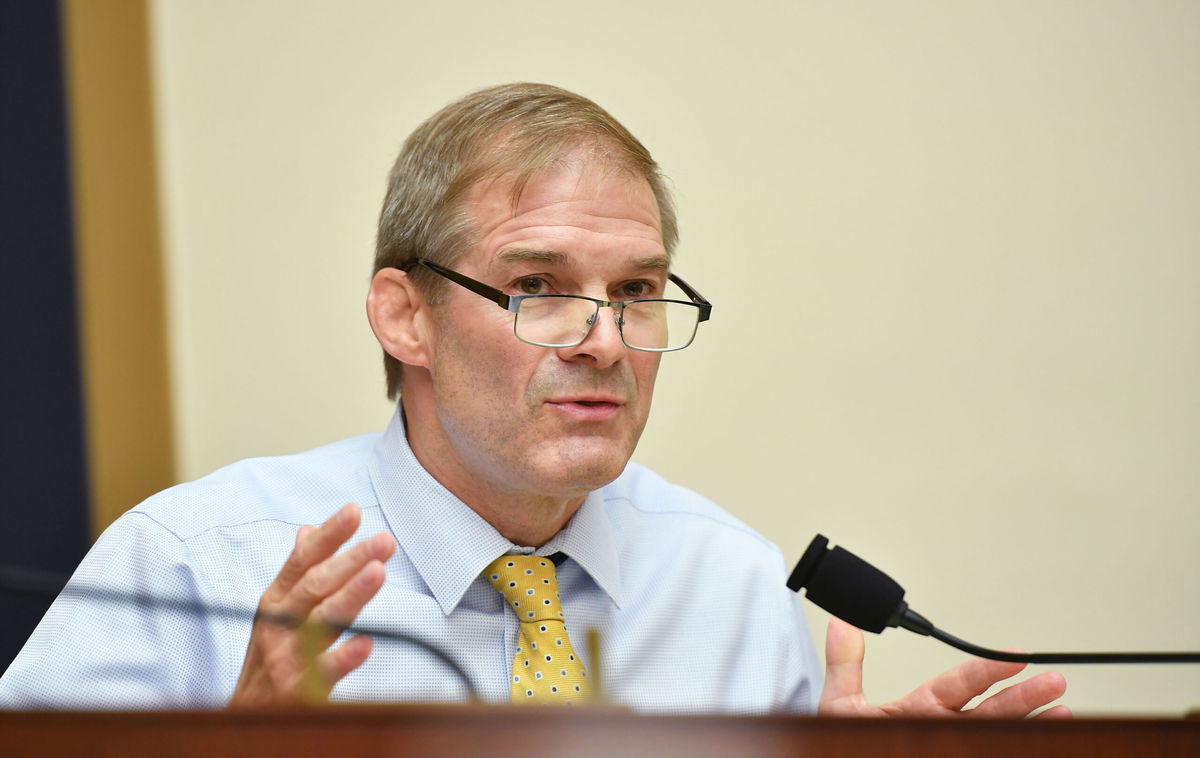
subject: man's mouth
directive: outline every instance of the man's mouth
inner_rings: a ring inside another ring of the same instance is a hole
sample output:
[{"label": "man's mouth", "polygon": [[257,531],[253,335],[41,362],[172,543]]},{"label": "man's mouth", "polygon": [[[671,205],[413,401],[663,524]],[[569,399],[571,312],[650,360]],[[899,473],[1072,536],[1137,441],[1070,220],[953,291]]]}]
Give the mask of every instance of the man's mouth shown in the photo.
[{"label": "man's mouth", "polygon": [[585,421],[602,421],[613,417],[623,405],[623,401],[613,397],[558,397],[547,400],[547,404],[560,411],[572,418]]}]

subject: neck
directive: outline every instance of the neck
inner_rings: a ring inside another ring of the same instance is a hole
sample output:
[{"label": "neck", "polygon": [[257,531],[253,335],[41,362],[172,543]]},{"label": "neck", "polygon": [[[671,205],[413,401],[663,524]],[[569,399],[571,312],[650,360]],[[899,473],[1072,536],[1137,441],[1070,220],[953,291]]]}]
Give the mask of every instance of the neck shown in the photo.
[{"label": "neck", "polygon": [[528,498],[500,503],[492,499],[486,508],[479,503],[465,498],[458,493],[454,493],[512,543],[522,546],[540,547],[565,527],[570,519],[583,503],[583,497],[564,502],[548,499],[540,501]]}]

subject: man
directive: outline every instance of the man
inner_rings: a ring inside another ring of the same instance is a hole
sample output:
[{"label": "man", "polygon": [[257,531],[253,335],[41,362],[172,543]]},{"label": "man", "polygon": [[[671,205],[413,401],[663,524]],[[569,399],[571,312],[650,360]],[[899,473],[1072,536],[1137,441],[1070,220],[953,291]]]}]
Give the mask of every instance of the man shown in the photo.
[{"label": "man", "polygon": [[[785,568],[777,549],[714,505],[628,461],[646,422],[661,353],[686,347],[712,306],[670,269],[677,233],[672,206],[652,157],[628,131],[594,103],[554,87],[522,84],[485,89],[443,109],[409,137],[393,170],[381,222],[367,317],[385,355],[389,394],[401,401],[386,433],[284,458],[247,461],[157,495],[121,518],[98,543],[0,684],[0,702],[12,706],[182,706],[263,705],[329,695],[337,699],[460,701],[468,687],[423,648],[358,633],[339,642],[327,625],[361,625],[427,640],[455,659],[486,701],[585,702],[599,670],[611,700],[643,711],[760,713],[823,712],[929,714],[954,711],[1020,666],[970,661],[881,710],[866,704],[861,691],[862,634],[838,623],[829,628],[825,690],[797,597],[784,588]],[[1020,717],[1062,695],[1062,677],[1047,673],[993,696],[979,711]],[[155,597],[154,604],[118,602],[121,595]],[[582,641],[590,629],[600,632],[595,654]],[[258,621],[236,612],[257,602]]]}]

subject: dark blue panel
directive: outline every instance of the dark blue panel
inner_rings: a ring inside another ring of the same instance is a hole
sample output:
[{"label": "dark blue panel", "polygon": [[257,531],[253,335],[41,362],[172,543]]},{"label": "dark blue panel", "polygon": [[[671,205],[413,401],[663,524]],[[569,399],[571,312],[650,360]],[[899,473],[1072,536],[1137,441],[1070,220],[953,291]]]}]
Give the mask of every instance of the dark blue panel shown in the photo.
[{"label": "dark blue panel", "polygon": [[[59,6],[43,0],[0,0],[0,325],[0,563],[68,572],[79,562],[89,543],[88,511],[66,114]],[[5,669],[49,604],[49,599],[24,598],[0,593],[0,670]]]}]

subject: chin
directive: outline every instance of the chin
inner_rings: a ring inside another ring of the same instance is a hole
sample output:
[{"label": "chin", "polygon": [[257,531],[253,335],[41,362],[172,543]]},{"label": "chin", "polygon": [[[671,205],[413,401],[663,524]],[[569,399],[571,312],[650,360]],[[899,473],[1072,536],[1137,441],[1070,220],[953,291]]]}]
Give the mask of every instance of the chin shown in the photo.
[{"label": "chin", "polygon": [[548,453],[544,460],[553,460],[557,462],[543,472],[551,489],[573,497],[582,495],[605,486],[620,476],[632,454],[632,446],[627,450],[610,442],[601,450],[572,448]]}]

